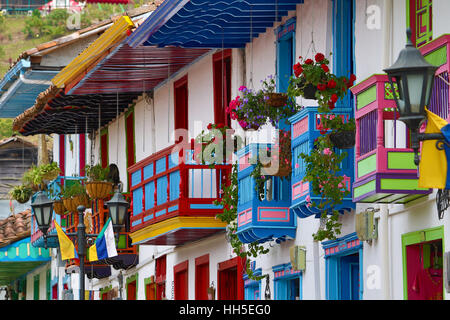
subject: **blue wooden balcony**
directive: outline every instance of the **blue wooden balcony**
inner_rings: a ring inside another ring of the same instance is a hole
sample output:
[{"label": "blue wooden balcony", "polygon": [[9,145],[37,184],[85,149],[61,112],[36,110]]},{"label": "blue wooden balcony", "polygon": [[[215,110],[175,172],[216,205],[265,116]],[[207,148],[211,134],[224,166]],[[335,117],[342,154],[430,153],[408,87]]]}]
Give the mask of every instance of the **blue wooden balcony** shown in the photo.
[{"label": "blue wooden balcony", "polygon": [[239,198],[237,211],[238,213],[237,221],[238,225],[237,234],[240,240],[244,243],[251,243],[256,241],[262,243],[273,240],[280,242],[290,239],[294,239],[296,235],[296,220],[292,212],[289,210],[291,203],[290,189],[291,183],[289,178],[281,179],[283,178],[273,176],[265,183],[264,190],[260,193],[256,191],[254,178],[250,176],[254,168],[255,164],[250,163],[253,155],[258,155],[262,148],[266,149],[269,146],[265,144],[251,144],[237,152],[239,164],[238,173],[238,186]]},{"label": "blue wooden balcony", "polygon": [[[291,209],[299,218],[306,218],[313,215],[319,219],[321,215],[321,211],[309,205],[309,201],[319,203],[321,200],[321,196],[313,193],[309,182],[302,181],[306,173],[306,165],[299,154],[309,154],[314,147],[314,142],[321,134],[321,116],[317,111],[317,107],[306,107],[288,120],[291,122],[292,147],[292,166],[291,193],[292,200]],[[342,150],[334,148],[334,152],[338,154],[345,151],[348,155],[344,160],[341,167],[345,185],[348,190],[351,190],[354,175],[353,171],[354,153],[354,149]],[[342,204],[334,208],[342,213],[346,210],[355,209],[356,205],[352,201],[351,194],[344,198]],[[351,108],[338,108],[333,110],[336,115],[342,117],[346,122],[351,118]]]}]

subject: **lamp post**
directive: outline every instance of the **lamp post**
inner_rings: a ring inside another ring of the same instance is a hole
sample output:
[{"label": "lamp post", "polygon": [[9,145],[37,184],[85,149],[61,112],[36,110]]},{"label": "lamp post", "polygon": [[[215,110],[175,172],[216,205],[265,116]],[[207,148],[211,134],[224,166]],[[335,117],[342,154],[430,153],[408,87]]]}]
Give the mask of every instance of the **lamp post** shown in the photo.
[{"label": "lamp post", "polygon": [[[78,246],[77,250],[80,262],[80,300],[84,300],[85,282],[85,275],[84,260],[86,256],[87,238],[92,238],[98,236],[98,234],[86,234],[86,227],[84,223],[84,215],[85,207],[81,205],[77,207],[79,220],[76,233],[66,233],[67,236],[75,237],[77,238]],[[44,191],[40,191],[34,200],[31,205],[35,214],[38,227],[42,232],[44,237],[45,248],[47,248],[47,239],[57,237],[57,235],[47,235],[47,232],[50,227],[52,215],[53,215],[53,201],[48,198]],[[114,195],[110,201],[108,201],[108,208],[111,210],[110,215],[115,233],[118,233],[120,229],[124,224],[129,205],[120,192],[116,191]]]},{"label": "lamp post", "polygon": [[411,131],[412,148],[415,154],[414,164],[419,165],[420,160],[419,155],[420,141],[429,140],[438,140],[437,144],[437,148],[442,150],[442,142],[444,138],[442,134],[431,134],[419,133],[419,129],[421,125],[427,118],[425,107],[429,104],[434,84],[434,78],[437,67],[430,64],[426,61],[418,49],[413,46],[411,39],[412,31],[408,28],[407,33],[408,40],[405,48],[401,51],[397,60],[393,65],[383,71],[387,73],[397,108],[400,115],[399,120],[405,123]]}]

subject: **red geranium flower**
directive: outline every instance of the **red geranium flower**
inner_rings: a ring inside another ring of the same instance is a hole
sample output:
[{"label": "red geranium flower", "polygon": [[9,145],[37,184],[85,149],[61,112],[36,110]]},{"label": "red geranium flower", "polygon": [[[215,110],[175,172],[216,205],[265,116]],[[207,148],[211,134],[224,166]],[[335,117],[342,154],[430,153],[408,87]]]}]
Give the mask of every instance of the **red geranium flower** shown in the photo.
[{"label": "red geranium flower", "polygon": [[335,80],[333,79],[332,79],[328,81],[327,86],[329,89],[333,89],[335,88],[337,84]]},{"label": "red geranium flower", "polygon": [[337,94],[333,94],[331,97],[331,101],[334,103],[336,103],[338,99],[338,98]]},{"label": "red geranium flower", "polygon": [[324,71],[325,72],[327,73],[331,70],[329,68],[326,64],[322,64],[321,67]]},{"label": "red geranium flower", "polygon": [[208,130],[211,130],[212,128],[212,123],[209,123],[207,127]]},{"label": "red geranium flower", "polygon": [[317,53],[315,57],[316,62],[322,62],[325,58],[324,54],[321,53]]},{"label": "red geranium flower", "polygon": [[328,103],[329,109],[332,110],[335,108],[335,102],[334,102],[330,100]]},{"label": "red geranium flower", "polygon": [[327,89],[327,86],[324,84],[321,83],[317,85],[318,90],[323,91]]},{"label": "red geranium flower", "polygon": [[314,64],[314,61],[311,59],[307,59],[305,62],[305,64]]}]

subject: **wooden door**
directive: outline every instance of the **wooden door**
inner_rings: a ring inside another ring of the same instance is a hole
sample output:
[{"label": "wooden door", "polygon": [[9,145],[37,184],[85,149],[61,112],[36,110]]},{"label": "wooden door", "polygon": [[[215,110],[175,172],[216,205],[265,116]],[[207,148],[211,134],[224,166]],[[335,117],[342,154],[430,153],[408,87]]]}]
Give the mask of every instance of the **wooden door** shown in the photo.
[{"label": "wooden door", "polygon": [[209,255],[205,255],[196,259],[195,280],[195,300],[208,300],[209,274]]},{"label": "wooden door", "polygon": [[174,299],[177,300],[188,300],[188,261],[186,261],[179,264],[174,267],[174,295],[175,295]]}]

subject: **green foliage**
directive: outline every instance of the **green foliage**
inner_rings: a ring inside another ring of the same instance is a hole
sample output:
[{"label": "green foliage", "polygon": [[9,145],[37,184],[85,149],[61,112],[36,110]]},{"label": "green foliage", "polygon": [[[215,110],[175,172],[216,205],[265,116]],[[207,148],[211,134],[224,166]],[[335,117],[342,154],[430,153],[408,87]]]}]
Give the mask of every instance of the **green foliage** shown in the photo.
[{"label": "green foliage", "polygon": [[46,189],[46,180],[53,180],[58,176],[60,172],[60,168],[56,162],[53,162],[49,164],[45,164],[38,166],[33,165],[28,171],[23,174],[22,180],[23,184],[27,186],[42,189],[40,190]]},{"label": "green foliage", "polygon": [[66,186],[65,187],[61,189],[61,197],[65,199],[68,199],[72,197],[83,195],[87,195],[85,186],[79,181],[77,180],[70,181],[70,184],[66,184]]},{"label": "green foliage", "polygon": [[[12,124],[14,119],[0,119],[0,139],[2,139],[10,137],[13,135]],[[2,50],[4,49],[0,49],[0,51]]]},{"label": "green foliage", "polygon": [[29,38],[34,37],[38,38],[44,36],[58,37],[63,35],[68,32],[67,25],[67,20],[70,14],[64,9],[57,9],[53,10],[46,16],[42,17],[40,11],[36,9],[33,11],[32,15],[25,20],[25,26],[22,32]]},{"label": "green foliage", "polygon": [[107,181],[109,172],[109,167],[104,168],[99,164],[93,166],[87,165],[85,168],[85,172],[86,176],[89,180],[90,181]]},{"label": "green foliage", "polygon": [[29,187],[25,185],[19,185],[21,186],[16,186],[12,188],[9,192],[10,197],[15,200],[21,203],[24,203],[28,201],[31,197],[33,193],[33,190]]},{"label": "green foliage", "polygon": [[228,224],[227,233],[228,240],[235,254],[246,260],[246,271],[250,279],[256,280],[260,280],[264,277],[256,277],[250,267],[250,258],[255,258],[263,254],[267,254],[270,250],[265,248],[257,242],[250,243],[246,247],[239,239],[236,233],[237,231],[237,216],[238,194],[238,187],[237,174],[238,166],[236,162],[233,166],[230,178],[230,184],[224,187],[223,190],[222,198],[214,202],[214,204],[223,206],[223,213],[216,215],[220,220]]}]

